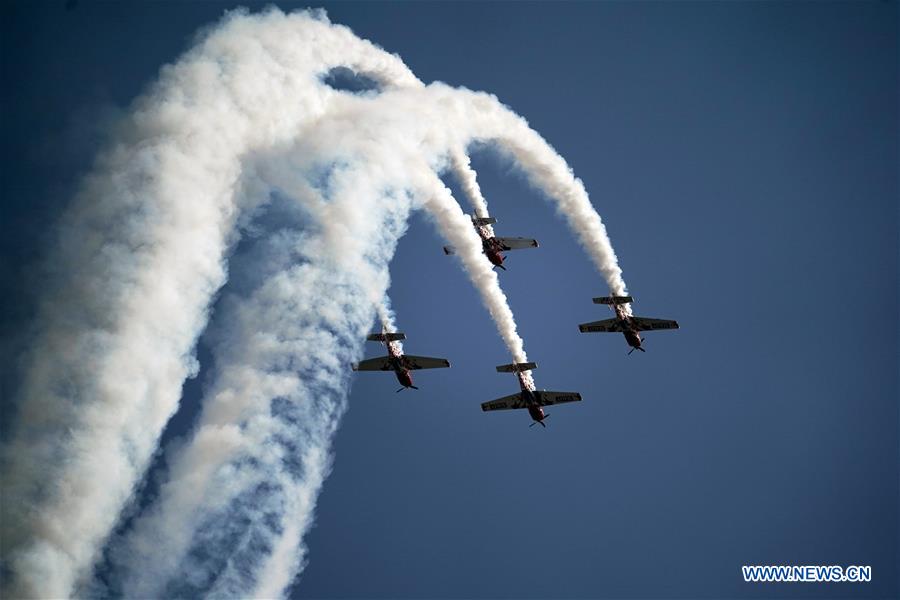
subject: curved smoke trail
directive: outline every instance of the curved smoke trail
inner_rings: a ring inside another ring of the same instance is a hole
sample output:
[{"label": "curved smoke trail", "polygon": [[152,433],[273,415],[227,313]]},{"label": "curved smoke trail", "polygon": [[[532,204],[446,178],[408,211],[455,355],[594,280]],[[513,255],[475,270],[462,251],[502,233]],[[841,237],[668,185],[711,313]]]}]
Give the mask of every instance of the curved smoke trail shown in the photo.
[{"label": "curved smoke trail", "polygon": [[[316,495],[328,471],[330,440],[345,407],[350,363],[359,357],[363,337],[389,284],[387,265],[411,208],[424,207],[459,255],[515,360],[527,359],[512,314],[470,223],[436,174],[449,152],[477,140],[494,141],[513,155],[530,180],[556,201],[614,292],[626,289],[604,227],[570,168],[526,122],[489,95],[434,84],[424,87],[399,60],[313,12],[286,15],[272,10],[263,15],[234,14],[163,74],[153,90],[134,105],[125,135],[100,160],[66,218],[54,259],[59,265],[52,294],[70,299],[65,305],[48,300],[40,311],[41,334],[35,342],[21,389],[15,434],[3,449],[4,500],[2,530],[6,597],[66,596],[83,580],[153,453],[163,426],[177,407],[182,381],[197,368],[192,349],[206,322],[209,300],[225,281],[225,257],[250,217],[266,210],[276,196],[299,207],[295,220],[258,242],[263,260],[247,266],[248,285],[229,290],[210,334],[215,366],[194,433],[174,457],[157,499],[109,549],[113,588],[129,596],[168,595],[274,596],[282,593],[304,563],[302,537],[311,522]],[[322,75],[341,65],[366,74],[383,84],[381,93],[356,98],[322,85]]]},{"label": "curved smoke trail", "polygon": [[[459,183],[465,195],[473,209],[475,216],[482,218],[489,217],[487,203],[482,193],[479,185],[477,181],[477,174],[471,166],[470,160],[465,151],[459,148],[453,148],[450,153],[451,168]],[[484,225],[489,235],[494,235],[493,227],[490,225]]]},{"label": "curved smoke trail", "polygon": [[[383,296],[387,286],[387,265],[413,202],[425,206],[448,241],[460,247],[460,254],[482,295],[506,341],[520,361],[526,359],[513,317],[471,224],[422,154],[438,159],[443,146],[424,143],[430,131],[409,124],[409,114],[396,106],[397,97],[362,100],[348,100],[347,112],[336,110],[336,118],[317,121],[294,147],[264,159],[264,166],[253,171],[266,188],[279,190],[301,204],[304,218],[286,240],[267,238],[266,244],[285,246],[280,253],[264,252],[271,271],[261,278],[260,291],[241,299],[229,297],[221,319],[227,323],[226,337],[213,342],[216,370],[210,390],[205,395],[202,415],[193,438],[175,458],[157,501],[112,550],[123,594],[130,597],[216,595],[266,597],[288,585],[300,566],[304,550],[297,542],[285,543],[284,538],[305,530],[312,517],[312,501],[287,509],[280,502],[286,496],[314,497],[328,468],[328,441],[344,406],[348,363],[359,358],[360,345],[372,316],[371,303],[357,299]],[[308,187],[309,173],[320,163],[341,166],[331,171],[324,192]],[[310,448],[316,452],[293,473],[286,457]],[[315,140],[343,140],[329,155]],[[282,548],[288,554],[262,562],[271,548]],[[260,337],[265,352],[254,349],[253,340]],[[303,272],[295,273],[296,260],[305,260]],[[270,287],[284,297],[275,301]],[[316,343],[305,338],[319,333]],[[307,322],[310,332],[297,328]],[[254,300],[265,289],[264,300]]]},{"label": "curved smoke trail", "polygon": [[[396,316],[391,307],[389,298],[386,295],[381,301],[377,301],[372,304],[374,304],[377,320],[381,326],[383,331],[388,332],[394,332],[398,331],[396,323]],[[388,344],[400,354],[403,354],[403,345],[401,340],[389,341]]]},{"label": "curved smoke trail", "polygon": [[[304,560],[300,539],[310,523],[316,494],[330,467],[329,441],[345,408],[350,362],[359,359],[360,342],[368,331],[373,315],[372,305],[365,300],[373,285],[386,290],[387,264],[403,231],[410,203],[405,194],[386,194],[378,188],[360,188],[361,183],[372,179],[362,165],[336,189],[326,212],[314,227],[307,221],[260,240],[266,259],[265,274],[249,290],[229,293],[223,300],[221,322],[227,324],[214,330],[211,341],[215,370],[203,402],[203,412],[189,443],[175,456],[158,500],[138,521],[114,551],[124,597],[194,597],[202,594],[224,597],[275,597],[288,585]],[[350,255],[330,240],[336,228],[365,242]],[[371,217],[350,230],[333,216],[335,211],[362,210]],[[293,195],[289,187],[279,186],[283,192]]]},{"label": "curved smoke trail", "polygon": [[[241,174],[241,156],[294,138],[300,126],[327,110],[322,92],[293,72],[325,71],[333,65],[347,65],[385,81],[418,83],[400,60],[311,14],[287,16],[275,12],[251,18],[236,13],[173,66],[165,68],[151,91],[135,103],[118,142],[101,156],[61,224],[59,239],[52,253],[53,279],[38,313],[39,332],[26,359],[13,436],[3,445],[2,466],[4,493],[0,534],[4,551],[4,597],[64,597],[91,562],[153,454],[162,428],[177,407],[183,380],[197,369],[192,348],[207,319],[206,306],[225,279],[224,260],[239,209],[233,189]],[[308,40],[319,35],[333,42],[322,47],[294,43],[284,52],[269,41],[294,35],[304,29]]]}]

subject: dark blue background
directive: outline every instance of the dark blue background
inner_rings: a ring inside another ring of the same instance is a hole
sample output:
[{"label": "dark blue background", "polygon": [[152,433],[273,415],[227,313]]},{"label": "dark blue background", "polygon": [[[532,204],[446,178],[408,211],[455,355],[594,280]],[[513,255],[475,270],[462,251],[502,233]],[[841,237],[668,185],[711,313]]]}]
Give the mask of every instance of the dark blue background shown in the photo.
[{"label": "dark blue background", "polygon": [[[549,429],[530,428],[524,413],[481,414],[478,403],[515,391],[515,380],[492,369],[510,359],[456,260],[443,256],[435,229],[422,215],[415,216],[392,264],[392,297],[411,353],[449,357],[454,368],[417,374],[421,391],[398,394],[389,375],[366,374],[356,377],[349,411],[335,441],[336,466],[320,497],[316,526],[307,537],[309,562],[294,597],[896,597],[898,593],[898,163],[898,10],[895,2],[819,3],[566,3],[339,3],[326,5],[331,18],[401,56],[420,78],[491,91],[530,121],[571,163],[607,225],[640,315],[679,319],[682,330],[648,334],[646,354],[628,356],[622,337],[578,334],[577,323],[610,316],[590,298],[606,293],[605,285],[554,210],[502,161],[485,152],[473,158],[500,235],[537,236],[542,248],[511,253],[508,272],[500,274],[542,388],[581,391],[584,403],[550,409]],[[3,396],[16,386],[10,362],[22,346],[33,305],[34,267],[50,228],[103,137],[103,126],[190,43],[192,32],[220,16],[226,6],[211,2],[80,3],[68,11],[63,3],[2,3],[1,129],[2,133],[2,269]],[[742,564],[860,564],[874,567],[869,584],[744,584]],[[192,383],[166,437],[188,430],[201,386]]]}]

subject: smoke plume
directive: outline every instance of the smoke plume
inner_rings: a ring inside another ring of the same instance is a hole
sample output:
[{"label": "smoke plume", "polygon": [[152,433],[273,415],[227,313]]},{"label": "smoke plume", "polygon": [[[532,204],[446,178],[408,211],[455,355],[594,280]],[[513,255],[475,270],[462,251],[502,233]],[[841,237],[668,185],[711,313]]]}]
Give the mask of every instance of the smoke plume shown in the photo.
[{"label": "smoke plume", "polygon": [[[450,153],[451,167],[465,195],[473,209],[475,216],[481,218],[485,218],[489,216],[486,199],[483,196],[479,185],[477,181],[477,174],[471,166],[470,160],[468,156],[462,149],[454,148]],[[492,237],[494,233],[492,225],[485,225],[484,228]]]},{"label": "smoke plume", "polygon": [[[287,15],[272,9],[261,15],[232,12],[174,64],[163,68],[155,85],[134,103],[113,144],[101,154],[60,225],[33,340],[17,394],[15,422],[1,453],[4,491],[0,529],[4,597],[60,597],[103,592],[131,597],[182,596],[272,597],[283,593],[305,563],[303,536],[312,521],[317,494],[331,467],[330,441],[346,407],[350,370],[376,313],[384,326],[396,327],[386,299],[389,262],[411,210],[424,209],[458,255],[515,362],[528,360],[511,311],[470,221],[437,176],[449,157],[476,214],[488,210],[463,150],[473,142],[491,143],[511,156],[529,180],[555,202],[615,294],[626,290],[605,228],[581,184],[562,159],[525,121],[489,94],[419,82],[401,61],[312,10]],[[198,371],[194,348],[202,331],[214,356],[197,421],[188,437],[166,451],[167,465],[158,493],[143,506],[132,497],[158,447],[162,429],[177,409],[183,381]],[[347,68],[379,83],[377,92],[356,95],[334,89],[324,82],[335,68]],[[124,532],[108,539],[129,499],[136,516]],[[89,578],[102,550],[108,572],[102,585]],[[221,294],[213,319],[208,307]]]}]

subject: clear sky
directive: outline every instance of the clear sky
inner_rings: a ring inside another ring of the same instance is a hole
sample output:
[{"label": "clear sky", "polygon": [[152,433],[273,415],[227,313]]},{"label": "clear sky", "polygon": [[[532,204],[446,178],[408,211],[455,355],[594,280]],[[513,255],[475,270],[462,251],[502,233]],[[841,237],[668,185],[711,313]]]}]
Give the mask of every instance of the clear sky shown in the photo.
[{"label": "clear sky", "polygon": [[[581,392],[584,402],[549,409],[548,429],[529,428],[525,412],[482,413],[478,404],[516,391],[516,380],[493,369],[511,360],[457,261],[443,255],[434,225],[417,214],[392,263],[392,298],[410,353],[448,357],[454,368],[415,374],[421,390],[399,393],[390,374],[366,373],[355,377],[348,412],[334,442],[335,464],[319,499],[316,524],[307,537],[309,564],[292,591],[294,598],[550,597],[897,597],[900,453],[898,403],[898,5],[894,2],[812,3],[346,3],[326,4],[330,18],[402,57],[421,79],[490,91],[522,115],[570,162],[606,223],[639,315],[678,319],[682,330],[647,334],[646,353],[629,356],[622,336],[578,333],[577,324],[612,314],[590,300],[608,290],[554,209],[499,158],[485,151],[472,158],[500,235],[536,237],[542,247],[512,253],[502,280],[542,388]],[[30,266],[102,138],[103,126],[190,43],[193,32],[219,17],[228,5],[211,2],[98,3],[81,0],[67,10],[64,2],[0,4],[0,118],[2,158],[2,357],[7,364],[27,341],[24,326],[32,310]],[[867,584],[745,584],[740,575],[743,564],[872,565],[873,581]],[[187,432],[195,412],[202,376],[186,385],[184,407],[166,432],[166,440]],[[17,382],[4,368],[0,391],[6,398]]]}]

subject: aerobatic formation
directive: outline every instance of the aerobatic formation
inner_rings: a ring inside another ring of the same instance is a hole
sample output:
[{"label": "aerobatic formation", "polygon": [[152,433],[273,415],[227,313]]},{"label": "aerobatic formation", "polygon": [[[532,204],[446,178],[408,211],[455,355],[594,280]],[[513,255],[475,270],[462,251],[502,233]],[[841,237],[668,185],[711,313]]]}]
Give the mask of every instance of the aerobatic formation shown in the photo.
[{"label": "aerobatic formation", "polygon": [[[539,245],[531,239],[497,237],[466,151],[474,143],[505,155],[558,208],[607,285],[617,318],[583,325],[584,331],[616,331],[640,349],[640,331],[677,325],[631,315],[626,287],[607,233],[582,184],[561,156],[523,119],[491,94],[420,81],[399,58],[329,21],[323,11],[282,12],[272,8],[258,15],[237,10],[209,29],[133,103],[59,222],[29,346],[12,399],[14,408],[0,456],[4,495],[0,511],[0,598],[119,597],[274,597],[283,595],[308,561],[304,541],[322,484],[331,469],[331,440],[346,408],[352,363],[360,370],[392,370],[404,388],[413,386],[411,370],[450,366],[445,359],[405,355],[386,295],[390,282],[388,266],[412,210],[425,211],[470,278],[513,361],[497,370],[517,374],[520,392],[482,405],[483,410],[524,408],[543,426],[545,406],[581,400],[579,393],[536,390],[522,339],[494,267],[503,267],[503,252]],[[211,356],[190,431],[176,443],[160,447],[161,433],[180,406],[184,382],[198,373],[197,344],[201,337]],[[377,312],[388,356],[361,362],[363,341]],[[339,89],[329,81],[347,71],[374,83],[361,94]],[[439,177],[448,172],[458,180],[475,216],[468,217]]]},{"label": "aerobatic formation", "polygon": [[[562,403],[581,401],[581,395],[576,392],[556,392],[536,389],[530,371],[538,367],[533,361],[496,366],[497,372],[514,372],[518,376],[521,392],[480,404],[483,411],[527,409],[533,421],[530,426],[539,424],[546,429],[544,407]],[[611,305],[616,313],[616,318],[581,324],[578,329],[583,333],[596,332],[622,332],[630,348],[629,355],[635,350],[646,351],[643,347],[640,332],[654,330],[679,329],[678,321],[633,316],[628,307],[634,300],[630,295],[593,298],[594,303]],[[405,355],[396,346],[397,341],[405,339],[405,334],[400,332],[388,332],[388,321],[382,321],[382,333],[369,335],[367,340],[383,342],[388,348],[389,356],[368,359],[352,365],[353,371],[394,371],[402,387],[397,392],[410,388],[419,390],[413,383],[409,370],[451,367],[447,359]],[[537,240],[524,238],[499,238],[494,236],[491,226],[497,222],[495,218],[472,216],[471,220],[480,238],[484,255],[494,266],[505,270],[503,251],[539,246]],[[444,254],[453,254],[455,249],[451,246],[444,246]]]}]

